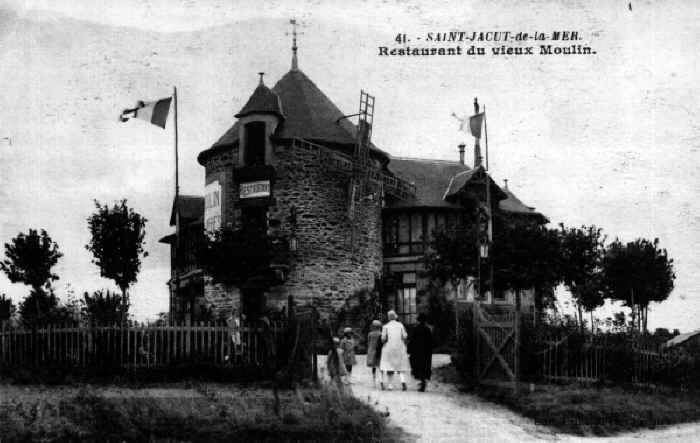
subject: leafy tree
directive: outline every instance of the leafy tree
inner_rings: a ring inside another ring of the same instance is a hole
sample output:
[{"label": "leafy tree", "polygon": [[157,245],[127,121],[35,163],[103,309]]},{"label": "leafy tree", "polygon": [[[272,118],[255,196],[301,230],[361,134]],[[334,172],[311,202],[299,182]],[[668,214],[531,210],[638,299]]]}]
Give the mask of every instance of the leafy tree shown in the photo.
[{"label": "leafy tree", "polygon": [[567,228],[560,223],[561,247],[561,276],[564,284],[576,302],[579,322],[583,330],[583,311],[589,312],[591,316],[591,328],[593,328],[593,311],[604,304],[604,295],[602,273],[602,266],[605,250],[602,229],[595,226],[583,226],[579,228]]},{"label": "leafy tree", "polygon": [[[35,312],[30,316],[36,319],[47,319],[48,312],[42,310],[42,306],[48,307],[52,305],[49,294],[51,282],[59,279],[58,275],[54,274],[51,269],[63,254],[59,252],[58,246],[42,228],[40,233],[36,230],[30,229],[28,234],[20,233],[8,243],[5,244],[5,259],[0,263],[0,267],[12,283],[21,282],[31,287],[31,292],[22,305],[26,305],[27,300],[31,298]],[[27,305],[23,310],[20,306],[20,313],[27,312]]]},{"label": "leafy tree", "polygon": [[[553,302],[553,288],[559,280],[559,236],[557,231],[546,227],[537,220],[527,217],[495,211],[493,219],[493,245],[491,249],[491,258],[493,265],[493,290],[514,290],[518,305],[522,291],[534,288],[538,294],[537,301],[541,310],[545,302]],[[436,232],[434,247],[424,256],[425,274],[432,279],[455,284],[461,279],[476,276],[478,268],[476,228],[469,226],[453,232]],[[491,286],[489,272],[482,272],[481,285],[486,288]],[[482,261],[482,271],[490,269],[488,261]]]},{"label": "leafy tree", "polygon": [[675,275],[673,267],[673,260],[669,258],[666,249],[660,249],[658,239],[651,241],[644,239],[640,239],[624,244],[617,238],[606,250],[603,264],[604,268],[603,276],[607,295],[611,298],[619,300],[632,309],[633,328],[647,331],[647,325],[648,307],[650,302],[660,302],[668,298],[674,286]]},{"label": "leafy tree", "polygon": [[11,299],[4,294],[0,294],[0,326],[4,325],[8,321],[11,319],[14,314],[16,309]]},{"label": "leafy tree", "polygon": [[[100,269],[101,276],[115,281],[122,293],[121,299],[123,304],[122,313],[126,314],[128,303],[128,288],[137,281],[137,276],[140,270],[142,256],[146,258],[148,254],[144,249],[145,224],[148,220],[126,205],[128,200],[124,199],[110,207],[95,201],[97,211],[88,218],[88,225],[91,235],[90,243],[86,247],[93,255],[93,261]],[[126,316],[121,320],[126,322]]]},{"label": "leafy tree", "polygon": [[427,288],[427,311],[428,323],[433,326],[433,336],[434,344],[439,346],[448,342],[451,337],[455,337],[456,321],[456,315],[455,313],[456,305],[454,301],[450,301],[445,293],[446,289],[444,285],[437,285],[431,281]]},{"label": "leafy tree", "polygon": [[266,237],[260,230],[242,229],[238,230],[222,229],[205,238],[204,245],[201,250],[199,260],[205,270],[212,278],[214,283],[220,283],[228,285],[241,286],[253,278],[268,278],[270,273],[271,251]]},{"label": "leafy tree", "polygon": [[[535,288],[541,294],[557,285],[560,279],[560,244],[558,231],[529,218],[497,212],[494,221],[494,227],[492,255],[494,270],[494,277],[493,286],[495,290],[512,290],[516,295],[516,303],[519,304],[521,294],[524,290]],[[542,300],[538,301],[541,309]]]},{"label": "leafy tree", "polygon": [[84,318],[94,325],[106,325],[115,324],[127,317],[129,305],[123,302],[121,295],[112,292],[108,290],[99,290],[91,294],[85,292],[83,296],[81,312]]},{"label": "leafy tree", "polygon": [[30,292],[18,306],[18,312],[22,322],[26,326],[31,328],[45,326],[54,323],[58,323],[62,318],[59,312],[58,300],[51,288],[47,290],[40,289],[38,290],[32,289]]},{"label": "leafy tree", "polygon": [[627,324],[626,315],[624,311],[620,311],[616,313],[615,313],[613,318],[612,321],[612,326],[614,331],[617,332],[623,332],[626,325]]},{"label": "leafy tree", "polygon": [[438,230],[433,233],[434,242],[433,247],[428,250],[424,257],[425,273],[431,280],[442,283],[451,282],[453,287],[457,286],[461,280],[469,276],[476,276],[478,265],[477,255],[478,251],[476,238],[477,234],[474,225],[469,225],[461,229],[450,232]]}]

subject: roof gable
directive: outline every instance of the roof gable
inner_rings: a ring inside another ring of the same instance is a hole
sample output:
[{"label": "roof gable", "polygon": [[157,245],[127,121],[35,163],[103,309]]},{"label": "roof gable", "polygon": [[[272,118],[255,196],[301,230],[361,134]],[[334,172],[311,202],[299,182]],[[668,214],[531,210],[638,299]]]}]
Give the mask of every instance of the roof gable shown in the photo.
[{"label": "roof gable", "polygon": [[393,202],[390,207],[434,207],[459,208],[457,204],[445,201],[443,197],[448,186],[453,176],[462,172],[469,171],[469,167],[458,162],[422,159],[402,158],[395,158],[391,157],[387,168],[397,176],[416,185],[416,200]]},{"label": "roof gable", "polygon": [[262,114],[272,114],[284,119],[284,116],[279,97],[265,85],[261,83],[256,89],[239,113],[235,115],[236,118],[240,118],[248,115],[257,113]]},{"label": "roof gable", "polygon": [[204,216],[204,197],[187,195],[180,195],[173,201],[173,205],[171,210],[170,225],[171,226],[175,225],[176,221],[176,211],[178,211],[182,222],[188,222],[195,221]]}]

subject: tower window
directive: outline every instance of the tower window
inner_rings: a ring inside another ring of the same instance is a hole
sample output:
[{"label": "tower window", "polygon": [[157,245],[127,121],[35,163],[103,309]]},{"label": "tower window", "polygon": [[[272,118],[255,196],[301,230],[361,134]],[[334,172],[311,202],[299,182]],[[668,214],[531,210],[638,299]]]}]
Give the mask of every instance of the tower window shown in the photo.
[{"label": "tower window", "polygon": [[252,122],[245,125],[245,137],[244,162],[246,166],[265,165],[265,122]]}]

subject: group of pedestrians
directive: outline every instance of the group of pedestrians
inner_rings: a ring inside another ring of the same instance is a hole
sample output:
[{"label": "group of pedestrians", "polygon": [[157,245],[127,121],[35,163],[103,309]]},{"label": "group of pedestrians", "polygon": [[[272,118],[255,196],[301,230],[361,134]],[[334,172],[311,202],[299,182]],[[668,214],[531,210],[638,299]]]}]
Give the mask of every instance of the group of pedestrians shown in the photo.
[{"label": "group of pedestrians", "polygon": [[[426,385],[431,376],[432,344],[432,333],[426,322],[427,318],[425,314],[419,314],[417,318],[418,324],[413,328],[410,338],[403,324],[399,321],[396,312],[392,310],[387,313],[388,322],[384,325],[378,320],[372,321],[367,340],[367,354],[366,365],[371,368],[373,382],[376,387],[378,381],[382,390],[394,388],[394,379],[397,374],[403,390],[407,390],[405,374],[409,371],[419,382],[418,391],[425,391]],[[355,344],[351,328],[345,328],[342,339],[334,338],[334,349],[328,355],[328,370],[330,376],[349,383],[353,366],[356,365]]]}]

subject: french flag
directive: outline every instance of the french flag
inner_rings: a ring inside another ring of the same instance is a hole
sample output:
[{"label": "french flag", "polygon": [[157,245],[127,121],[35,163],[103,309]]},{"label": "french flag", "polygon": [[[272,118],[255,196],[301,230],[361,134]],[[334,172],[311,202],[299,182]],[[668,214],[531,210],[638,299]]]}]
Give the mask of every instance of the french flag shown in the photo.
[{"label": "french flag", "polygon": [[172,97],[168,97],[159,100],[150,102],[138,101],[136,107],[129,109],[124,109],[119,118],[120,121],[125,122],[132,118],[142,119],[162,128],[165,129],[166,121],[169,113]]}]

